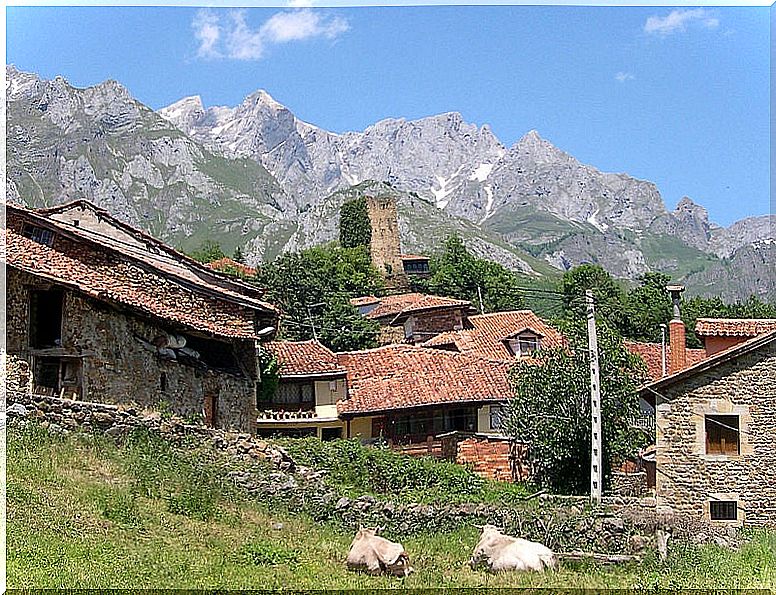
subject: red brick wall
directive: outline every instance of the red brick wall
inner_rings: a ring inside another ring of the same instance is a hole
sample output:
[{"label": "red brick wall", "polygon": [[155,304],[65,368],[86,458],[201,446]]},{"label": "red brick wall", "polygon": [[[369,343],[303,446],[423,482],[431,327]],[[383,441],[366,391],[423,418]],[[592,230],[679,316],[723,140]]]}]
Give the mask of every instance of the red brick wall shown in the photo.
[{"label": "red brick wall", "polygon": [[475,473],[486,478],[506,482],[525,480],[529,475],[529,470],[525,458],[525,451],[522,445],[503,440],[490,440],[486,438],[471,437],[458,442],[457,449],[456,463],[464,465],[469,464]]}]

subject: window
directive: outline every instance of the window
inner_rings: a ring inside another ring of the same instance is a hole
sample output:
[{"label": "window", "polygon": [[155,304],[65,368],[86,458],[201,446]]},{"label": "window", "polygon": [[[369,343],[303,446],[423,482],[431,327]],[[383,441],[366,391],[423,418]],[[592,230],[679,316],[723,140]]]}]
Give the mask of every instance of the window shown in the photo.
[{"label": "window", "polygon": [[40,244],[50,246],[53,244],[54,236],[54,232],[50,230],[40,227],[34,225],[26,224],[23,230],[23,235],[28,238]]},{"label": "window", "polygon": [[737,520],[738,517],[737,512],[737,501],[726,501],[712,500],[709,504],[710,516],[711,520]]},{"label": "window", "polygon": [[48,348],[61,346],[63,297],[63,292],[59,290],[30,290],[30,299],[29,319],[30,327],[30,348]]},{"label": "window", "polygon": [[282,382],[278,385],[276,393],[273,399],[273,404],[283,405],[298,406],[304,404],[313,404],[314,400],[314,387],[313,383],[286,383]]},{"label": "window", "polygon": [[503,405],[490,405],[490,419],[489,421],[490,429],[495,430],[501,429],[502,422],[503,422],[506,411],[506,407]]},{"label": "window", "polygon": [[511,353],[517,357],[525,356],[529,355],[539,348],[539,337],[531,334],[524,334],[507,340],[508,347]]},{"label": "window", "polygon": [[522,336],[518,338],[519,343],[519,347],[521,355],[525,355],[530,354],[537,350],[539,346],[539,342],[537,337],[533,336]]},{"label": "window", "polygon": [[706,454],[738,455],[740,451],[739,417],[736,415],[705,415],[706,449]]},{"label": "window", "polygon": [[338,427],[334,428],[322,428],[321,433],[321,440],[326,441],[333,440],[342,438],[342,428]]}]

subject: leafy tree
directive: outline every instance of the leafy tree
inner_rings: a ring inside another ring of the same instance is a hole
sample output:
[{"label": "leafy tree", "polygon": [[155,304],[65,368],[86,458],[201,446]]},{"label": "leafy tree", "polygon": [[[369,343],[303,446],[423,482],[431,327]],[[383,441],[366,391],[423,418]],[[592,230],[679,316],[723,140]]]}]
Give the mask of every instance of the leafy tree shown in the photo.
[{"label": "leafy tree", "polygon": [[372,230],[367,208],[366,198],[362,197],[344,203],[340,209],[340,245],[344,248],[354,248],[360,246],[370,246]]},{"label": "leafy tree", "polygon": [[497,263],[476,257],[469,252],[460,237],[454,235],[447,238],[443,252],[440,256],[432,258],[430,266],[433,275],[428,279],[419,281],[413,286],[418,290],[449,297],[471,301],[474,306],[479,308],[480,292],[485,312],[489,312],[519,309],[525,306],[520,286],[521,281],[520,277]]},{"label": "leafy tree", "polygon": [[672,304],[670,296],[666,290],[666,286],[671,282],[671,276],[661,273],[649,272],[639,277],[640,285],[628,291],[625,300],[625,327],[622,334],[634,340],[657,342],[661,340],[660,324],[665,324],[672,318]]},{"label": "leafy tree", "polygon": [[191,253],[190,256],[196,260],[203,263],[209,263],[223,258],[226,256],[218,242],[209,239],[203,241],[200,245],[198,249]]},{"label": "leafy tree", "polygon": [[245,258],[243,253],[241,247],[237,246],[234,251],[233,254],[232,259],[236,262],[243,264],[245,264]]},{"label": "leafy tree", "polygon": [[259,349],[258,356],[260,371],[260,382],[258,386],[257,403],[257,407],[261,409],[262,403],[270,403],[275,394],[279,383],[280,365],[274,355],[265,349]]},{"label": "leafy tree", "polygon": [[[514,438],[529,445],[529,455],[535,466],[536,481],[558,491],[570,493],[586,493],[589,488],[591,439],[589,353],[587,347],[587,334],[584,322],[567,322],[563,329],[570,347],[536,351],[535,362],[518,362],[512,370],[511,379],[516,395],[510,403],[504,423],[504,430]],[[624,348],[620,337],[614,329],[599,321],[598,336],[603,435],[603,466],[607,482],[612,468],[648,441],[644,435],[629,427],[628,417],[639,412],[637,390],[645,376],[644,362]]]},{"label": "leafy tree", "polygon": [[283,338],[291,340],[306,340],[314,337],[313,324],[318,338],[324,344],[336,351],[365,348],[375,346],[379,330],[378,324],[363,317],[349,303],[350,298],[362,295],[378,293],[384,289],[381,276],[373,266],[366,248],[315,247],[298,253],[284,254],[273,262],[263,266],[257,275],[256,282],[265,289],[265,299],[279,306],[283,314],[281,325]]},{"label": "leafy tree", "polygon": [[564,295],[564,307],[567,317],[571,318],[582,319],[586,318],[586,304],[585,291],[592,288],[595,302],[596,313],[610,325],[622,332],[626,327],[625,292],[609,273],[599,265],[584,264],[573,268],[564,273],[562,281],[562,291]]}]

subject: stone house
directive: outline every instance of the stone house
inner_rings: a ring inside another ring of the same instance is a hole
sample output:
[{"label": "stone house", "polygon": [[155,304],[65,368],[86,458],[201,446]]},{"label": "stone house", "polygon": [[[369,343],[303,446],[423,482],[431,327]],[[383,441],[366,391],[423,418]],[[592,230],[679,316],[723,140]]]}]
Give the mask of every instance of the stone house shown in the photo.
[{"label": "stone house", "polygon": [[202,420],[209,425],[252,432],[255,427],[258,372],[255,344],[260,337],[274,332],[278,312],[260,299],[256,290],[206,267],[83,200],[51,209],[36,211],[7,204],[6,252],[8,389],[60,395],[90,401],[166,409],[185,418]]},{"label": "stone house", "polygon": [[470,316],[465,319],[463,328],[441,333],[422,343],[423,347],[462,353],[492,360],[510,362],[521,357],[529,357],[535,349],[565,346],[565,340],[560,332],[555,329],[530,310],[499,312]]},{"label": "stone house", "polygon": [[776,329],[715,353],[700,362],[672,373],[643,387],[640,395],[655,407],[657,428],[655,450],[657,506],[685,515],[724,525],[776,525],[776,467],[773,462],[776,449]]},{"label": "stone house", "polygon": [[387,344],[403,342],[418,344],[442,332],[464,328],[467,315],[472,309],[469,301],[419,293],[402,293],[383,297],[367,296],[352,299],[351,303],[364,316],[379,323],[382,328],[380,339],[380,344]]},{"label": "stone house", "polygon": [[344,437],[345,422],[338,417],[337,403],[347,398],[346,370],[338,362],[337,355],[316,340],[298,342],[284,341],[264,344],[260,347],[272,354],[279,365],[278,383],[273,395],[268,400],[259,402],[259,418],[257,422],[257,431],[260,435],[315,436],[324,440]]}]

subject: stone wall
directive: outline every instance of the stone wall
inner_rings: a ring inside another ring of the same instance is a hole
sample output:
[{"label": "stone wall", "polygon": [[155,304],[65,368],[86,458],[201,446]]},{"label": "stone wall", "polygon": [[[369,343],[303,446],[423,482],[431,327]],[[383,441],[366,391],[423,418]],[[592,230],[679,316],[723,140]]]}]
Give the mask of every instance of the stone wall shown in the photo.
[{"label": "stone wall", "polygon": [[[776,373],[776,342],[772,341],[758,350],[717,365],[707,371],[661,390],[663,398],[657,396],[656,489],[659,505],[673,510],[682,515],[708,520],[710,503],[714,500],[732,500],[738,502],[739,517],[737,521],[714,521],[721,524],[776,525]],[[706,414],[738,415],[740,431],[740,455],[706,454],[705,419]]]},{"label": "stone wall", "polygon": [[[70,290],[64,290],[61,344],[58,348],[41,351],[29,348],[29,288],[40,286],[40,279],[9,267],[7,280],[8,294],[8,353],[33,368],[35,357],[45,353],[47,357],[64,358],[81,363],[79,385],[67,388],[67,394],[75,393],[79,399],[115,404],[124,403],[145,407],[167,409],[184,418],[202,418],[205,395],[217,395],[216,425],[250,432],[256,421],[255,392],[256,359],[253,341],[241,340],[221,344],[224,350],[235,350],[235,355],[246,375],[232,374],[189,365],[161,358],[153,343],[155,337],[166,336],[173,331],[146,319],[118,309]],[[9,378],[20,389],[19,380]]]},{"label": "stone wall", "polygon": [[427,504],[405,503],[365,496],[354,498],[345,497],[325,481],[325,473],[298,465],[284,449],[246,433],[235,433],[186,424],[175,418],[164,418],[157,413],[106,404],[76,401],[9,391],[7,413],[9,424],[38,423],[56,433],[75,431],[101,432],[118,439],[140,427],[155,432],[175,445],[190,444],[191,439],[226,454],[233,462],[227,466],[229,476],[236,486],[267,504],[295,511],[304,511],[318,521],[331,522],[353,531],[360,526],[384,526],[387,535],[399,536],[453,530],[465,525],[491,523],[500,526],[507,532],[543,542],[556,551],[582,550],[618,554],[637,554],[654,545],[655,529],[669,530],[675,538],[702,543],[711,541],[724,545],[736,545],[740,535],[727,528],[723,531],[657,512],[654,499],[605,498],[603,507],[590,508],[587,497],[567,497],[543,495],[525,502],[511,505],[475,503],[452,504],[448,503]]}]

